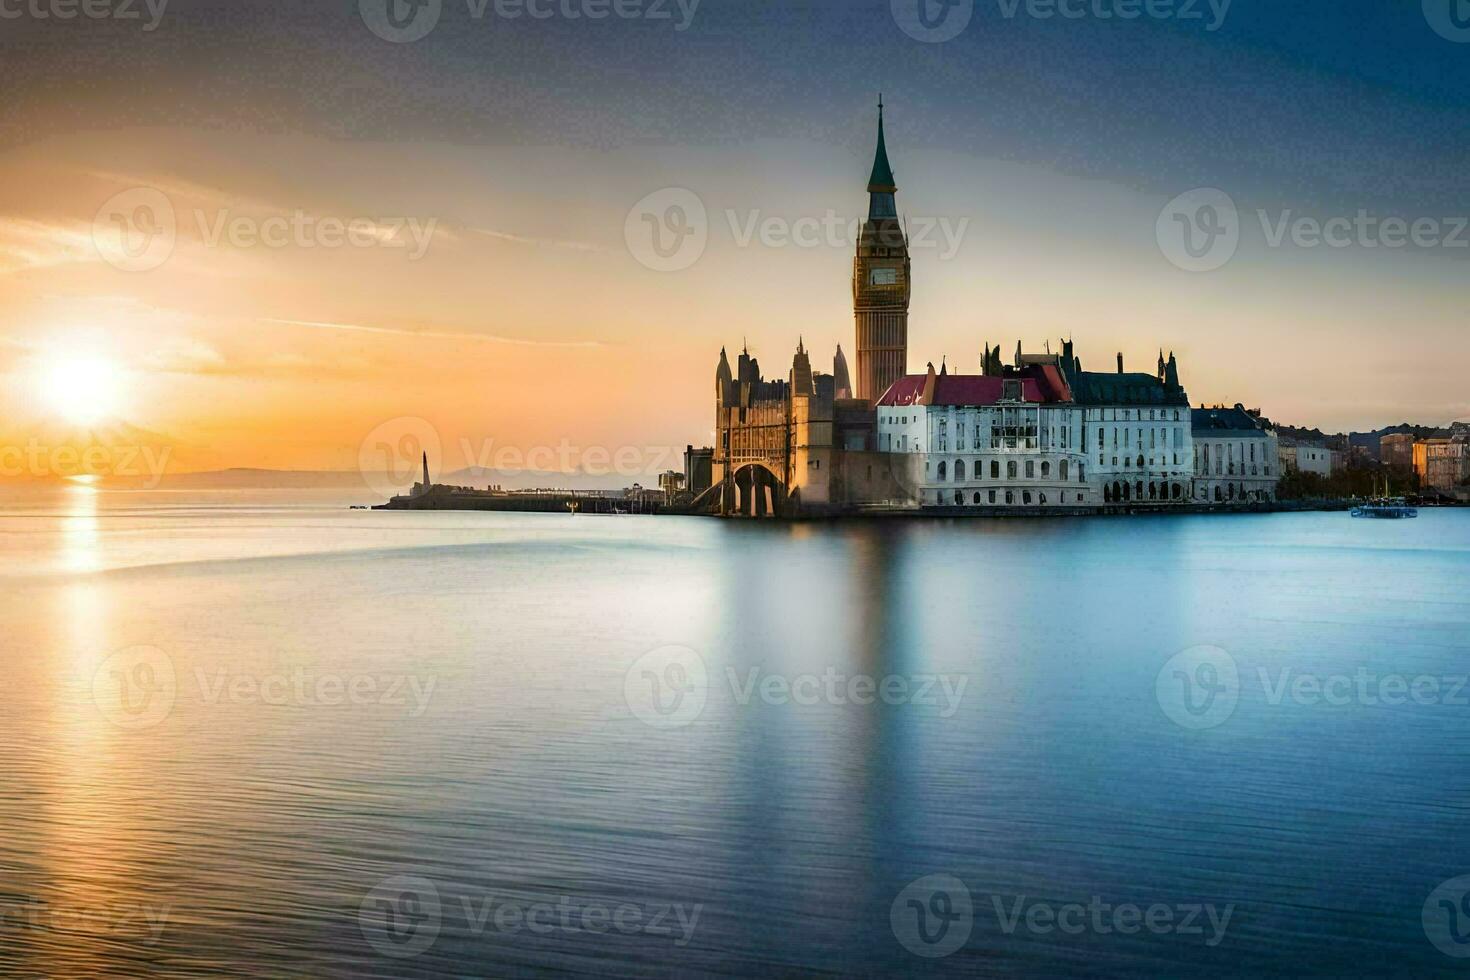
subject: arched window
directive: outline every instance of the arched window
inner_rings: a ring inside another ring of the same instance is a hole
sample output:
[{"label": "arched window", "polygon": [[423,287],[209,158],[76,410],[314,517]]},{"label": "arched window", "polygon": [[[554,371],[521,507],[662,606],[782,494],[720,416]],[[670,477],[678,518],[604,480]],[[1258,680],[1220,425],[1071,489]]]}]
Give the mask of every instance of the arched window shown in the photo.
[{"label": "arched window", "polygon": [[947,479],[947,463],[944,461],[939,461],[937,471],[938,480],[942,482]]},{"label": "arched window", "polygon": [[964,501],[963,491],[957,490],[954,493],[954,503],[957,505],[963,505]]},{"label": "arched window", "polygon": [[1104,484],[1104,503],[1112,503],[1112,490],[1111,486]]},{"label": "arched window", "polygon": [[1136,485],[1136,499],[1140,500],[1144,499],[1144,485],[1142,481],[1138,481]]},{"label": "arched window", "polygon": [[1023,501],[1025,505],[1030,505],[1032,502],[1032,495],[1030,491],[1025,491],[1023,495]]},{"label": "arched window", "polygon": [[965,480],[965,475],[966,471],[964,459],[956,460],[954,471],[954,478],[956,482],[961,482]]},{"label": "arched window", "polygon": [[1215,502],[1223,502],[1224,499],[1223,492],[1220,486],[1216,485],[1214,489],[1214,496]]},{"label": "arched window", "polygon": [[981,494],[979,491],[975,491],[973,495],[973,503],[976,505],[980,505],[982,502]]},{"label": "arched window", "polygon": [[1067,481],[1069,478],[1069,461],[1063,459],[1059,464],[1059,477],[1061,481]]},{"label": "arched window", "polygon": [[1137,467],[1141,469],[1146,468],[1146,462],[1144,457],[1141,454],[1137,459]]},{"label": "arched window", "polygon": [[1049,462],[1043,460],[1041,467],[1041,474],[1043,478],[1049,478],[1050,474],[1051,466]]},{"label": "arched window", "polygon": [[1157,483],[1150,481],[1148,491],[1150,500],[1156,500],[1158,497]]}]

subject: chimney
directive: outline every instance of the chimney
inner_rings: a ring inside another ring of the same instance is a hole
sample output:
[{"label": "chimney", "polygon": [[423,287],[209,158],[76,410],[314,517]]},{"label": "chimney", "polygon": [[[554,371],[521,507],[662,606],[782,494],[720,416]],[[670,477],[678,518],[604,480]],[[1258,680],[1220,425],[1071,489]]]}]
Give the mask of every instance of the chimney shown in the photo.
[{"label": "chimney", "polygon": [[1124,360],[1123,355],[1120,351],[1117,356],[1117,368],[1118,374],[1124,374]]}]

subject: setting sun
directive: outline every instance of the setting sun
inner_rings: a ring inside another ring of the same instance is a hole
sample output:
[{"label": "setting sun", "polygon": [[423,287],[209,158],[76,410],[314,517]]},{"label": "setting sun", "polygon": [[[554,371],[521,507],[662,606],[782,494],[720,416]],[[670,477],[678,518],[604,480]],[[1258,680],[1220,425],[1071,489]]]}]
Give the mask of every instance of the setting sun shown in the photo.
[{"label": "setting sun", "polygon": [[65,355],[48,359],[38,365],[35,380],[36,393],[41,404],[59,419],[76,425],[92,425],[116,415],[121,407],[124,385],[124,372],[116,364],[99,357]]}]

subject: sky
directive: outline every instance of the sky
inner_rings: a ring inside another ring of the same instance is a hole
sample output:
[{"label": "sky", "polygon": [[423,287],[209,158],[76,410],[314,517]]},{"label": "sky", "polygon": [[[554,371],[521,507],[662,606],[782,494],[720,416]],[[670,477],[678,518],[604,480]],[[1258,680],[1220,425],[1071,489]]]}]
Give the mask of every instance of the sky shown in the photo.
[{"label": "sky", "polygon": [[441,468],[535,460],[545,469],[623,454],[628,471],[674,468],[672,451],[711,440],[713,376],[720,348],[748,344],[768,376],[785,376],[799,336],[825,371],[837,343],[852,355],[852,221],[865,213],[879,90],[914,258],[909,365],[975,372],[985,343],[1036,350],[1070,336],[1087,367],[1152,369],[1159,350],[1175,352],[1192,401],[1260,406],[1274,421],[1334,431],[1466,417],[1470,248],[1470,5],[1461,0],[880,0],[232,0],[0,0],[0,451],[0,475],[15,475],[16,446],[33,450],[21,470],[44,476],[56,446],[81,441],[167,452],[169,468],[354,469],[388,447],[430,445]]}]

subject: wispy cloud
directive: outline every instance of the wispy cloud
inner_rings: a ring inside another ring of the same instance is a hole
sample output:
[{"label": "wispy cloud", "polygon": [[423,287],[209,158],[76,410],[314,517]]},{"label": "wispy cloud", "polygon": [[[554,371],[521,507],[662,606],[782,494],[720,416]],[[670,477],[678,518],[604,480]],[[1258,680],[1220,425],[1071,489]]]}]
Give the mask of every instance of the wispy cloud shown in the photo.
[{"label": "wispy cloud", "polygon": [[604,247],[591,243],[530,237],[483,228],[470,228],[469,230],[486,237],[515,243],[593,253],[599,253],[608,251]]},{"label": "wispy cloud", "polygon": [[430,339],[464,340],[498,344],[533,347],[562,348],[602,348],[604,344],[594,341],[559,341],[509,337],[480,333],[434,330],[419,330],[345,323],[288,319],[262,318],[262,322],[315,329],[403,336]]},{"label": "wispy cloud", "polygon": [[76,223],[62,224],[19,219],[0,219],[0,274],[36,268],[43,268],[77,262],[101,261],[95,247],[89,226]]}]

